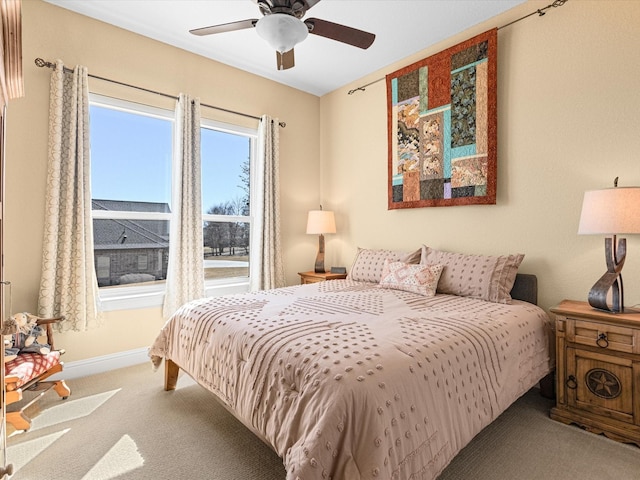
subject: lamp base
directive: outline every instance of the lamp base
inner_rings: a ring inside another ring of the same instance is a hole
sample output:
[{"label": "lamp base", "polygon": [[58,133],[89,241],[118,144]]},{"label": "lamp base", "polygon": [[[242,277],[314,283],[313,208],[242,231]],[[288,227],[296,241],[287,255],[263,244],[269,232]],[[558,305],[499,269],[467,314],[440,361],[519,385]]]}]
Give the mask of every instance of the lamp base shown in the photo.
[{"label": "lamp base", "polygon": [[315,273],[325,273],[324,258],[325,246],[324,239],[324,235],[320,234],[319,237],[319,247],[315,263],[314,270]]},{"label": "lamp base", "polygon": [[[623,286],[621,272],[626,256],[626,239],[619,239],[616,246],[616,236],[605,238],[605,252],[607,267],[607,271],[594,285],[590,291],[588,297],[588,302],[593,308],[611,313],[624,313]],[[610,290],[611,292],[611,305],[610,307],[607,298]]]},{"label": "lamp base", "polygon": [[314,272],[317,273],[326,273],[326,271],[324,265],[324,260],[325,259],[317,257],[316,262],[314,268]]},{"label": "lamp base", "polygon": [[[624,307],[622,297],[622,280],[621,275],[614,273],[606,272],[596,283],[589,292],[588,297],[588,303],[595,309],[612,313],[620,313],[624,312]],[[608,294],[610,290],[612,291],[610,306],[607,300]]]}]

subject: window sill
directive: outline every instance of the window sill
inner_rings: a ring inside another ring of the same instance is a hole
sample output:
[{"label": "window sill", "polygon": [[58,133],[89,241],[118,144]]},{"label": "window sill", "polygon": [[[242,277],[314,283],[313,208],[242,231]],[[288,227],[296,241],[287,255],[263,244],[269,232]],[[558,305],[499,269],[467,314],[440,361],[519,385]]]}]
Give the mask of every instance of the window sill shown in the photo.
[{"label": "window sill", "polygon": [[[129,310],[162,307],[164,296],[164,284],[159,285],[126,287],[104,289],[99,292],[100,297],[101,309],[103,312],[123,310]],[[249,278],[239,278],[237,279],[228,279],[224,282],[216,281],[210,281],[205,283],[205,297],[215,297],[228,294],[249,292]]]}]

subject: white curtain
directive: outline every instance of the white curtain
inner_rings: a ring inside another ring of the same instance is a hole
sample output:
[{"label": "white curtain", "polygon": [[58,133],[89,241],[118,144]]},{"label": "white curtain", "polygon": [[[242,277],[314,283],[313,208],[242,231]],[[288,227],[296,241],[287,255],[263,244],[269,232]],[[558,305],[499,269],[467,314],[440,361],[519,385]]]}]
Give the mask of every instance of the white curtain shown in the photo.
[{"label": "white curtain", "polygon": [[181,93],[176,105],[175,140],[176,151],[174,157],[177,170],[172,176],[177,182],[174,188],[172,207],[174,215],[171,223],[169,257],[163,314],[167,319],[183,304],[196,299],[204,297],[204,267],[201,180],[200,133],[200,101]]},{"label": "white curtain", "polygon": [[258,146],[256,171],[253,176],[254,180],[251,185],[252,193],[252,215],[254,219],[253,235],[258,235],[257,241],[252,241],[252,247],[250,257],[250,273],[251,283],[250,287],[252,291],[276,288],[285,286],[285,280],[282,256],[280,234],[279,165],[279,120],[263,114],[260,122],[258,134]]},{"label": "white curtain", "polygon": [[74,70],[65,69],[62,61],[58,60],[51,76],[50,91],[48,170],[46,192],[42,268],[39,296],[38,316],[49,317],[64,315],[67,319],[60,325],[62,330],[83,331],[96,324],[99,318],[99,303],[98,288],[94,266],[93,235],[91,212],[88,77],[86,67],[76,66]]}]

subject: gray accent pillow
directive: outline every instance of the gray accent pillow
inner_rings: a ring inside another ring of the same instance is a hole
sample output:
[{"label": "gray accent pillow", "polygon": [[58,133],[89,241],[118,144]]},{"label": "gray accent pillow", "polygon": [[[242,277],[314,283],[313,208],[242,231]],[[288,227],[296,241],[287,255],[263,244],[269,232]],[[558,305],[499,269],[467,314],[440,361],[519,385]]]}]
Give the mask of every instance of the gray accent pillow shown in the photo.
[{"label": "gray accent pillow", "polygon": [[472,255],[442,251],[425,246],[422,246],[421,264],[432,265],[443,265],[444,267],[438,283],[437,292],[475,298],[497,303],[510,304],[511,300],[510,292],[513,286],[518,269],[525,255],[523,254],[496,256]]}]

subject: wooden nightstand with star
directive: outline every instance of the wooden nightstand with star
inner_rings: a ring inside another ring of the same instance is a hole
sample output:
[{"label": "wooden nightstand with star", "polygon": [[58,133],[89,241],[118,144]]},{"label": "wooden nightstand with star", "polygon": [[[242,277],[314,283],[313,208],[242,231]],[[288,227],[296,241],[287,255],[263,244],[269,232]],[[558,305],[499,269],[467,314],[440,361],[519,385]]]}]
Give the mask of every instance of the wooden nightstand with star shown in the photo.
[{"label": "wooden nightstand with star", "polygon": [[555,314],[556,332],[556,406],[551,410],[550,417],[566,424],[576,424],[591,432],[603,434],[615,440],[640,445],[640,313],[613,314],[593,309],[588,303],[565,300],[550,310]]}]

